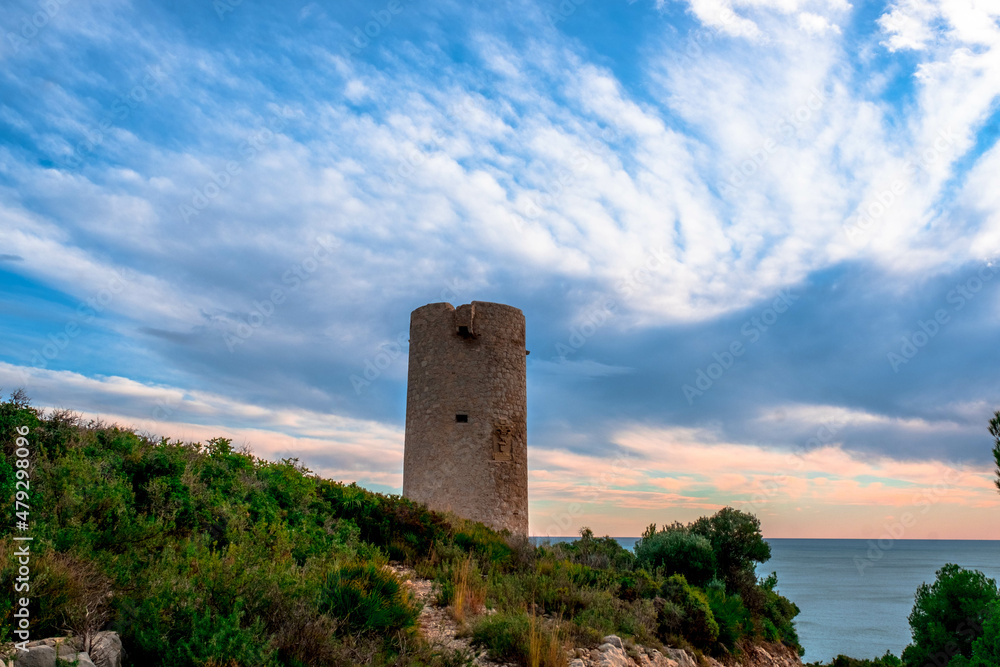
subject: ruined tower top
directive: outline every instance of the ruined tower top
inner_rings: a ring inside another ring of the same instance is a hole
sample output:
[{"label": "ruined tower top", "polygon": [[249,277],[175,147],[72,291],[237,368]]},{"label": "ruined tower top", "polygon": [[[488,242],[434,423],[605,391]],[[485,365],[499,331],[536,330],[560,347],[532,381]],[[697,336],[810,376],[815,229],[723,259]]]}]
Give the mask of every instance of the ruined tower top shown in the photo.
[{"label": "ruined tower top", "polygon": [[461,516],[519,534],[528,534],[527,475],[525,320],[522,310],[502,304],[475,301],[457,308],[448,303],[428,304],[411,312],[404,465],[403,495],[437,510],[452,511]]}]

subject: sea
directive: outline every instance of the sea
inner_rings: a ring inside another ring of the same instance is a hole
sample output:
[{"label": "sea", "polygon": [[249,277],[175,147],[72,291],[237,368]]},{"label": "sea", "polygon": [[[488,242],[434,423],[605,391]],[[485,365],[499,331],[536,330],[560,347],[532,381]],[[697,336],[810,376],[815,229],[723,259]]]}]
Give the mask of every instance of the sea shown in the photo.
[{"label": "sea", "polygon": [[[882,540],[818,539],[767,539],[772,551],[771,559],[757,568],[761,577],[776,571],[778,579],[777,590],[801,608],[795,623],[804,652],[803,662],[829,661],[841,654],[856,658],[875,658],[889,651],[898,656],[911,639],[908,621],[918,585],[934,581],[936,571],[948,563],[982,571],[990,578],[1000,581],[1000,541],[942,540]],[[637,537],[614,538],[626,549],[633,550]],[[552,542],[571,541],[577,537],[552,537],[535,540]]]}]

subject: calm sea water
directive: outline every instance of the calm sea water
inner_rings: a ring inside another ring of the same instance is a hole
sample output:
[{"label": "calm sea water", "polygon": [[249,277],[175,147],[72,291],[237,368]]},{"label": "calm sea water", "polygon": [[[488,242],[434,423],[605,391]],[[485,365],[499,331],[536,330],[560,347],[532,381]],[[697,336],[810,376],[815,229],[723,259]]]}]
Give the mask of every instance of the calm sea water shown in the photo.
[{"label": "calm sea water", "polygon": [[[798,605],[801,611],[795,622],[805,652],[804,661],[829,661],[840,653],[861,659],[881,656],[888,650],[898,655],[911,639],[907,618],[912,608],[917,586],[934,581],[936,570],[950,562],[986,573],[991,578],[1000,580],[1000,541],[902,540],[883,544],[883,550],[873,541],[863,540],[769,539],[773,558],[757,569],[761,577],[775,571],[778,576],[778,590]],[[624,547],[631,550],[638,538],[615,538]],[[549,538],[553,543],[574,538]]]}]

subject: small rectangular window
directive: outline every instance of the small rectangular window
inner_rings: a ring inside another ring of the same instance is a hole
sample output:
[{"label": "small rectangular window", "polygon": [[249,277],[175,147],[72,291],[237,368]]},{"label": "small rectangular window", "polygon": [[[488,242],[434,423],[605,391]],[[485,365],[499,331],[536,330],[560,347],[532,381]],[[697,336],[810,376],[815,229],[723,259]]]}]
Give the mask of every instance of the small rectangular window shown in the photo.
[{"label": "small rectangular window", "polygon": [[466,423],[469,421],[468,416],[467,414],[456,414],[455,418],[456,422],[461,423]]},{"label": "small rectangular window", "polygon": [[468,326],[459,326],[458,329],[458,333],[460,336],[467,337],[470,335],[469,328]]}]

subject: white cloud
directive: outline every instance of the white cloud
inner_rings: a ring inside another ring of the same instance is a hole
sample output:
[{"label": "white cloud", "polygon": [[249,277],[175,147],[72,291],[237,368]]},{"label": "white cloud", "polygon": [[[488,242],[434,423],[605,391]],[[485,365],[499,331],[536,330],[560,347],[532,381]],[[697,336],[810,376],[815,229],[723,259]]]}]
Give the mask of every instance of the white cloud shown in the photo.
[{"label": "white cloud", "polygon": [[121,377],[89,377],[73,372],[20,367],[0,362],[0,387],[24,387],[34,404],[42,408],[68,408],[80,413],[86,419],[101,420],[174,440],[200,442],[216,437],[231,438],[235,445],[248,445],[255,455],[273,460],[295,456],[316,472],[328,478],[402,488],[403,429],[376,422],[301,409],[272,409],[237,401],[222,395],[157,384],[143,383]]}]

